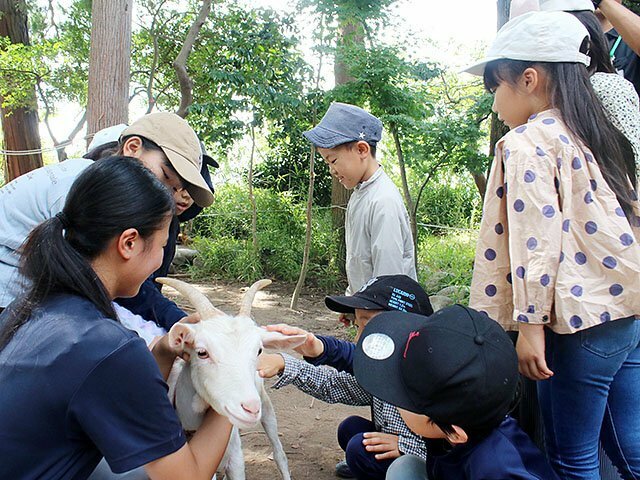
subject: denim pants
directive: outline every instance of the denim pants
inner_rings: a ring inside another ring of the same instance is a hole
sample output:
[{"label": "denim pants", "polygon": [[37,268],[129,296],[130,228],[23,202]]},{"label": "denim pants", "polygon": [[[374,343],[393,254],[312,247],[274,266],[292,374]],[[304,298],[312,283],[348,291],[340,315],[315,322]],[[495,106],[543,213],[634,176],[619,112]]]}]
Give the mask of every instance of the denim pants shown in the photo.
[{"label": "denim pants", "polygon": [[354,475],[359,480],[384,480],[387,469],[394,459],[388,460],[376,460],[375,453],[368,452],[362,442],[364,438],[363,433],[376,431],[374,423],[362,417],[356,416],[351,416],[342,421],[338,428],[337,436],[340,447],[344,450],[347,464]]},{"label": "denim pants", "polygon": [[126,473],[118,474],[113,473],[105,460],[103,458],[94,471],[89,477],[88,480],[148,480],[144,467],[139,467]]},{"label": "denim pants", "polygon": [[427,480],[426,461],[419,457],[414,455],[404,455],[394,460],[388,469],[385,480]]},{"label": "denim pants", "polygon": [[548,367],[555,373],[550,379],[538,382],[538,393],[545,430],[545,443],[550,462],[562,479],[580,479],[599,480],[598,444],[600,439],[606,452],[624,479],[640,479],[640,322],[633,319],[623,319],[605,323],[573,334],[559,335],[546,328],[546,358]]}]

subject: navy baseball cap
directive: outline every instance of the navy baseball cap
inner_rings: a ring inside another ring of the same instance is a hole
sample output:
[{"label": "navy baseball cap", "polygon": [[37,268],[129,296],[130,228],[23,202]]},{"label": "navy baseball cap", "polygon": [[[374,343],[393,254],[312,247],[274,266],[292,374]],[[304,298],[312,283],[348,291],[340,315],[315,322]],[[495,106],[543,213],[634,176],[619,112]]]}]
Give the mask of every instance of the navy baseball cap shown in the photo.
[{"label": "navy baseball cap", "polygon": [[359,384],[374,396],[386,402],[409,411],[425,415],[440,423],[454,425],[470,430],[495,428],[509,412],[518,385],[518,363],[516,351],[509,337],[499,324],[484,314],[459,305],[452,305],[428,317],[403,312],[383,312],[369,322],[358,342],[354,358],[354,373]]},{"label": "navy baseball cap", "polygon": [[428,296],[422,287],[413,279],[405,275],[386,275],[372,278],[355,294],[350,296],[326,296],[325,303],[330,310],[341,313],[355,313],[355,309],[374,310],[395,310],[414,313],[421,315],[430,315],[434,312]]},{"label": "navy baseball cap", "polygon": [[381,138],[383,127],[380,120],[363,109],[353,105],[334,102],[330,106],[319,124],[311,130],[304,132],[303,136],[311,142],[314,146],[322,148],[333,148],[346,143],[363,140],[374,147]]}]

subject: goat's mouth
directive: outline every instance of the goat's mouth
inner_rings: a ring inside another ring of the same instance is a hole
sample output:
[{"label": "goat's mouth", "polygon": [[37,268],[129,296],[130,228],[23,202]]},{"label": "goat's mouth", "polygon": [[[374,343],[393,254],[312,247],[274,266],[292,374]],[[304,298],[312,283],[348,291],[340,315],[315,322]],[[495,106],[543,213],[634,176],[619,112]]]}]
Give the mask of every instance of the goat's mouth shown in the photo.
[{"label": "goat's mouth", "polygon": [[241,415],[235,414],[226,406],[224,408],[226,415],[229,419],[231,423],[240,428],[250,428],[255,426],[259,421],[261,417],[261,412],[254,414],[249,413],[245,412]]}]

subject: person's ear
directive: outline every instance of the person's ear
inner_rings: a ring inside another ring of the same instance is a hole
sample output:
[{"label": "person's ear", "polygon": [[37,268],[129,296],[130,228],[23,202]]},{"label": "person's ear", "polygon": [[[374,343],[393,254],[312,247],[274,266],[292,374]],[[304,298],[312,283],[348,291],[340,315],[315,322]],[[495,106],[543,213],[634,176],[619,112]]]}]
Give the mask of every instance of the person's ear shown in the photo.
[{"label": "person's ear", "polygon": [[361,140],[359,141],[358,141],[356,145],[357,151],[360,156],[364,158],[365,157],[369,154],[371,149],[370,146],[367,142]]},{"label": "person's ear", "polygon": [[138,158],[143,149],[143,143],[141,138],[137,136],[130,136],[125,142],[122,148],[122,155],[131,157]]},{"label": "person's ear", "polygon": [[522,73],[520,82],[522,86],[528,94],[533,93],[539,85],[541,81],[540,73],[534,68],[529,67]]},{"label": "person's ear", "polygon": [[131,259],[142,246],[142,239],[138,231],[134,228],[129,228],[121,233],[117,240],[117,246],[118,252],[122,258],[127,260]]},{"label": "person's ear", "polygon": [[465,444],[468,440],[468,436],[466,432],[462,428],[455,425],[451,425],[454,431],[451,433],[446,433],[446,437],[449,442],[453,445]]}]

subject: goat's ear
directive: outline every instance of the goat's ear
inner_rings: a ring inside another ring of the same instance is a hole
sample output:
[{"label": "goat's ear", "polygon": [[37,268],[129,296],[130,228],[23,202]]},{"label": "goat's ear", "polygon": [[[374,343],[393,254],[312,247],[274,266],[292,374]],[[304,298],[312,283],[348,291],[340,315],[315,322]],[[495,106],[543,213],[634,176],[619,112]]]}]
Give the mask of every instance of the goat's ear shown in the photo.
[{"label": "goat's ear", "polygon": [[195,336],[193,328],[187,324],[178,322],[172,326],[168,334],[169,338],[168,338],[170,347],[174,350],[178,351],[182,351],[186,348],[193,348],[195,339]]},{"label": "goat's ear", "polygon": [[279,332],[271,332],[261,329],[261,335],[263,346],[267,348],[278,349],[291,349],[303,344],[307,338],[307,334],[285,335]]}]

